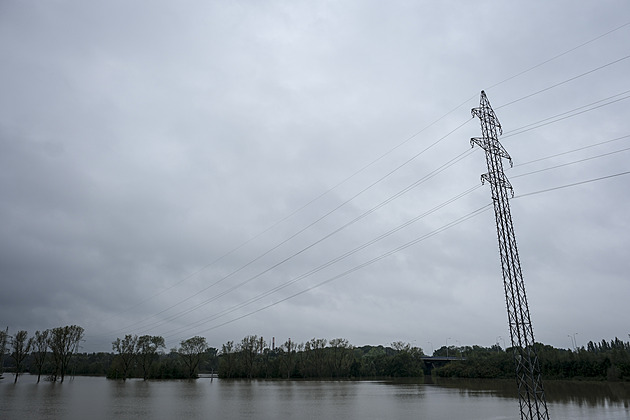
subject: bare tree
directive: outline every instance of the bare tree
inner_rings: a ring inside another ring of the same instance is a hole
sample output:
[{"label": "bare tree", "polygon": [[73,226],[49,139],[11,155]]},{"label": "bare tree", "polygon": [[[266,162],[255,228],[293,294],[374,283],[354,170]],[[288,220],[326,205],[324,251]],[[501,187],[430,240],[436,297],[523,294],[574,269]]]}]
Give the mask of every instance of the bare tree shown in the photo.
[{"label": "bare tree", "polygon": [[36,331],[34,337],[31,338],[32,344],[31,348],[33,359],[34,364],[37,369],[38,376],[37,383],[41,382],[40,381],[42,369],[46,359],[48,347],[48,339],[50,331],[45,329],[44,332]]},{"label": "bare tree", "polygon": [[188,377],[192,378],[196,377],[196,372],[203,356],[208,348],[208,345],[204,337],[197,336],[184,340],[180,343],[181,347],[178,351],[182,360],[188,371]]},{"label": "bare tree", "polygon": [[23,362],[30,352],[31,340],[27,340],[28,334],[26,330],[21,330],[16,333],[12,338],[11,342],[12,352],[11,356],[15,362],[15,376],[14,383],[16,383],[23,366]]},{"label": "bare tree", "polygon": [[123,375],[122,379],[125,381],[138,354],[138,339],[137,335],[133,335],[128,334],[123,339],[117,338],[116,341],[112,342],[112,349],[118,353]]},{"label": "bare tree", "polygon": [[163,337],[159,336],[154,336],[144,335],[139,337],[137,342],[138,356],[138,360],[143,373],[144,380],[148,380],[151,365],[157,356],[159,350],[165,348],[165,342]]},{"label": "bare tree", "polygon": [[73,354],[76,353],[80,342],[83,337],[84,330],[81,326],[71,325],[73,326],[57,327],[52,329],[49,335],[48,341],[48,345],[52,353],[55,369],[51,377],[52,381],[56,381],[59,375],[60,381],[64,381],[65,375]]}]

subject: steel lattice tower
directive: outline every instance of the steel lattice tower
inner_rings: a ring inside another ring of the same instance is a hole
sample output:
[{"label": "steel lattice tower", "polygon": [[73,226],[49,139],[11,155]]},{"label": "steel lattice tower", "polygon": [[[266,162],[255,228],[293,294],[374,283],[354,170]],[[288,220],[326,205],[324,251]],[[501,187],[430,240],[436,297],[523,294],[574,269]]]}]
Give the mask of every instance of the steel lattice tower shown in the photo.
[{"label": "steel lattice tower", "polygon": [[513,197],[513,189],[503,170],[502,158],[508,159],[512,166],[512,159],[497,138],[502,132],[502,128],[483,90],[481,91],[480,106],[472,109],[472,115],[478,117],[481,123],[482,137],[470,139],[472,147],[476,144],[485,150],[488,173],[481,175],[482,184],[486,181],[490,184],[497,228],[498,240],[511,341],[516,371],[521,419],[549,419],[537,353],[535,347],[533,331],[517,247],[510,209],[508,191]]}]

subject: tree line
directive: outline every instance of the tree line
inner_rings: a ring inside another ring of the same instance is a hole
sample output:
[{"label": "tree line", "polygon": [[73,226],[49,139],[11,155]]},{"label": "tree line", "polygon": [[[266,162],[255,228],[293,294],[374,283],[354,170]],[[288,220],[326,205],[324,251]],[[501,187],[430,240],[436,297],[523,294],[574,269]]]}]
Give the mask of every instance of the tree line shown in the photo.
[{"label": "tree line", "polygon": [[[603,340],[597,343],[591,341],[585,346],[572,349],[560,349],[547,345],[536,343],[536,348],[542,373],[544,379],[600,380],[613,381],[630,381],[630,343],[617,338],[609,341]],[[455,347],[450,347],[451,355],[461,354],[466,360],[454,361],[435,369],[434,373],[439,376],[446,377],[481,378],[514,378],[514,372],[513,353],[511,347],[504,350],[497,345],[487,348],[477,346]],[[435,352],[444,355],[446,347],[444,347]]]},{"label": "tree line", "polygon": [[219,358],[219,377],[226,378],[337,378],[386,377],[410,377],[423,375],[424,364],[422,360],[423,354],[421,349],[401,342],[392,343],[392,347],[374,346],[354,347],[346,339],[340,338],[331,339],[315,338],[303,343],[297,343],[289,339],[278,347],[269,347],[262,337],[250,335],[237,342],[229,341],[222,346]]},{"label": "tree line", "polygon": [[47,380],[64,382],[66,375],[104,375],[109,378],[125,380],[134,377],[146,379],[169,379],[196,378],[199,370],[213,372],[218,368],[217,350],[208,346],[205,338],[197,336],[181,341],[179,348],[171,349],[170,353],[165,353],[165,342],[162,336],[136,335],[127,335],[112,342],[112,353],[79,353],[79,348],[84,336],[84,328],[74,325],[36,332],[30,339],[27,331],[21,330],[10,336],[7,329],[0,332],[0,378],[5,367],[14,371],[14,384],[22,373],[26,371],[38,376],[37,383],[44,374]]},{"label": "tree line", "polygon": [[165,342],[162,336],[136,335],[125,335],[123,339],[117,338],[112,344],[112,349],[115,353],[107,372],[107,378],[114,379],[141,378],[146,379],[197,379],[199,371],[214,373],[217,368],[217,349],[210,347],[204,337],[197,336],[181,341],[179,347],[171,349],[169,353],[165,353]]},{"label": "tree line", "polygon": [[[512,348],[502,349],[498,344],[490,347],[472,346],[444,346],[433,352],[433,356],[454,356],[460,359],[436,367],[427,359],[422,349],[403,342],[395,342],[388,345],[354,347],[344,338],[329,339],[315,338],[300,344],[289,339],[277,347],[254,334],[247,336],[238,342],[228,341],[219,349],[209,346],[205,338],[197,336],[182,341],[167,353],[163,336],[127,335],[112,342],[112,352],[82,353],[77,352],[83,336],[83,328],[74,325],[36,332],[30,339],[26,331],[19,331],[10,337],[8,331],[0,331],[0,356],[8,360],[2,365],[12,368],[15,373],[14,382],[23,371],[38,375],[38,383],[42,374],[52,381],[62,381],[68,373],[83,375],[104,375],[112,379],[125,380],[129,378],[162,379],[197,378],[200,372],[217,375],[222,378],[282,378],[286,379],[315,378],[415,377],[430,374],[445,377],[480,378],[514,378],[514,365]],[[579,379],[621,381],[630,381],[630,343],[616,338],[610,341],[590,342],[584,347],[569,350],[536,343],[543,376],[547,379]],[[7,345],[10,352],[5,356]]]},{"label": "tree line", "polygon": [[[179,346],[166,352],[164,337],[146,335],[140,336],[128,334],[112,342],[112,352],[81,353],[77,351],[83,336],[83,328],[72,326],[38,332],[29,339],[26,331],[20,331],[11,337],[4,331],[4,339],[9,339],[10,349],[8,366],[15,372],[15,382],[22,372],[37,373],[39,382],[42,374],[52,381],[63,380],[68,372],[78,375],[104,375],[111,379],[125,380],[129,378],[158,379],[170,379],[197,378],[200,371],[224,378],[356,378],[362,377],[387,376],[395,377],[419,376],[423,374],[422,350],[400,342],[392,343],[392,347],[375,346],[353,347],[346,339],[338,338],[334,339],[314,338],[304,343],[298,343],[288,340],[279,347],[272,346],[261,337],[249,335],[237,343],[230,341],[222,346],[221,351],[209,346],[205,338],[197,336],[181,341]],[[69,338],[65,341],[56,339],[62,331]],[[57,350],[61,341],[67,343],[62,353]]]},{"label": "tree line", "polygon": [[36,331],[33,337],[28,337],[28,332],[22,329],[10,337],[8,333],[8,328],[4,331],[0,331],[0,357],[2,361],[0,367],[4,368],[4,361],[7,343],[10,347],[10,356],[14,363],[14,384],[18,379],[19,375],[23,372],[26,360],[30,355],[29,366],[29,371],[38,375],[38,384],[48,360],[50,366],[46,368],[49,375],[48,379],[54,382],[58,380],[63,382],[68,371],[72,357],[77,351],[84,334],[84,329],[76,325],[58,327],[42,331]]}]

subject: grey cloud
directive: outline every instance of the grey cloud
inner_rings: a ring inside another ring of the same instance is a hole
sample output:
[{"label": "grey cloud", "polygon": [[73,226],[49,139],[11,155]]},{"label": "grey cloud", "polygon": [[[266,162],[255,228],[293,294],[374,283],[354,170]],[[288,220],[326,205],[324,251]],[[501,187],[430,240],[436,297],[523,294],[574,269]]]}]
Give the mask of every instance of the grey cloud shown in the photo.
[{"label": "grey cloud", "polygon": [[[478,184],[486,164],[479,150],[317,245],[311,245],[469,149],[469,137],[480,135],[478,121],[469,119],[480,90],[486,88],[506,132],[627,90],[624,86],[629,59],[508,106],[503,105],[624,56],[628,26],[572,51],[568,50],[622,25],[627,6],[623,1],[577,4],[569,2],[515,4],[400,2],[192,2],[185,6],[155,1],[150,8],[138,4],[63,1],[44,5],[8,4],[0,15],[0,87],[0,196],[0,322],[31,331],[75,322],[87,328],[86,350],[107,350],[115,337],[127,333],[164,334],[171,348],[182,338],[203,333],[214,346],[252,334],[304,342],[314,336],[343,336],[356,345],[404,340],[425,347],[455,336],[460,343],[488,345],[507,333],[494,219],[491,210],[332,282],[327,281],[491,202],[487,185],[333,265],[239,309],[245,303],[361,245]],[[568,346],[565,334],[579,332],[580,341],[626,335],[627,258],[627,178],[622,177],[515,199],[512,206],[537,339],[553,345]],[[627,103],[622,101],[503,141],[517,164],[628,134]],[[507,171],[518,195],[626,171],[624,153],[522,177],[517,175],[628,146],[621,141]],[[515,75],[563,52],[568,53],[510,80]],[[313,289],[264,310],[253,312],[309,288]],[[416,154],[415,158],[390,175],[380,179]]]}]

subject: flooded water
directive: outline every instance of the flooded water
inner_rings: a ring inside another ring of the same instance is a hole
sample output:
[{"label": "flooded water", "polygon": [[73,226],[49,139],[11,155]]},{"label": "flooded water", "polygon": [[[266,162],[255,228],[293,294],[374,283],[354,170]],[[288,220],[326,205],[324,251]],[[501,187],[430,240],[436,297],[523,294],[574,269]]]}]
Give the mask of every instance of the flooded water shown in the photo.
[{"label": "flooded water", "polygon": [[[131,380],[125,382],[113,381],[100,377],[77,377],[62,383],[36,382],[36,377],[27,375],[20,377],[17,384],[12,384],[12,375],[6,375],[0,383],[0,419],[178,419],[322,419],[327,418],[356,419],[484,419],[518,419],[518,401],[514,392],[515,384],[511,381],[424,380],[400,381],[233,381],[205,378],[194,381],[153,381]],[[545,382],[551,420],[570,419],[630,419],[630,383],[609,383]]]}]

